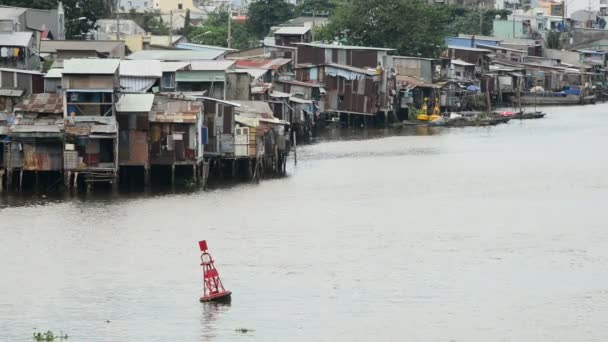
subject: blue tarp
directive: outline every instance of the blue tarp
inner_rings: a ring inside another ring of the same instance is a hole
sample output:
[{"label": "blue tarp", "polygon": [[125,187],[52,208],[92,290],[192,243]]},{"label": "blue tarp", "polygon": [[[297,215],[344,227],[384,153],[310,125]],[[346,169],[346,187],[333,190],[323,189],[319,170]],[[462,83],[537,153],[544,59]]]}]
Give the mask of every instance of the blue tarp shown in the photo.
[{"label": "blue tarp", "polygon": [[477,86],[473,85],[469,85],[467,88],[468,91],[477,92],[479,92],[481,89]]}]

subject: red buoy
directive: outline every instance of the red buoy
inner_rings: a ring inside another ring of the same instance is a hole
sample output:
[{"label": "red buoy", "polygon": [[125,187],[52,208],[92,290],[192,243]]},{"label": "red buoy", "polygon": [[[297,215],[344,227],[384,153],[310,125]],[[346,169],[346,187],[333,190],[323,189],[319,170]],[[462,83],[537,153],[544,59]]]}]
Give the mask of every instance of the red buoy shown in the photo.
[{"label": "red buoy", "polygon": [[231,298],[231,292],[225,290],[222,283],[217,270],[214,265],[214,261],[210,254],[207,251],[207,244],[205,240],[199,241],[199,243],[201,254],[201,265],[203,268],[203,281],[204,283],[203,294],[200,298],[200,302],[230,302]]}]

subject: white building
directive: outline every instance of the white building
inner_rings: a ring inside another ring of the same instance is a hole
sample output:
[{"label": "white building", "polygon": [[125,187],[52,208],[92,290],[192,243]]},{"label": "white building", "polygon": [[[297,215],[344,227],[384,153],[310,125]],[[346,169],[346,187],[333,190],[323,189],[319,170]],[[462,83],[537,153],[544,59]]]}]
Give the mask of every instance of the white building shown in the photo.
[{"label": "white building", "polygon": [[118,10],[121,12],[128,12],[133,9],[139,12],[144,12],[148,10],[152,10],[154,5],[152,0],[118,0]]}]

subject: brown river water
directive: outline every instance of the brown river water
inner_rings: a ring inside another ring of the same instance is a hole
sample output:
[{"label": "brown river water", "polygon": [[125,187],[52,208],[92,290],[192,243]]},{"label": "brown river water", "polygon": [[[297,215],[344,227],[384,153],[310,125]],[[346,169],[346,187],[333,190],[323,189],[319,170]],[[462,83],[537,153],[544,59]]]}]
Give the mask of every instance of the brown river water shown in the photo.
[{"label": "brown river water", "polygon": [[[42,197],[2,195],[0,201],[0,341],[31,341],[33,331],[67,332],[70,341],[580,341],[608,341],[608,103],[594,106],[546,108],[549,116],[542,120],[513,122],[495,127],[428,130],[329,132],[316,143],[299,147],[297,167],[291,159],[288,177],[249,184],[215,186],[211,190],[168,193]],[[197,241],[206,238],[226,287],[234,292],[231,306],[208,305],[197,302],[202,286]]]}]

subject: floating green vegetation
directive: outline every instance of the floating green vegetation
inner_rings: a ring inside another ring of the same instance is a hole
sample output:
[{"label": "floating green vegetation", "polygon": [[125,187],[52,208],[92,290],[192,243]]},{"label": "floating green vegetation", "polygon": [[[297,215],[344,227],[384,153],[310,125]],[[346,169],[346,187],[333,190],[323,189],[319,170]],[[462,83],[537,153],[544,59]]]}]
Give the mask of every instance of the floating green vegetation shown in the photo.
[{"label": "floating green vegetation", "polygon": [[234,330],[238,333],[245,334],[256,331],[252,329],[243,328],[239,328]]},{"label": "floating green vegetation", "polygon": [[53,341],[66,340],[68,339],[68,335],[62,332],[61,331],[59,335],[55,335],[52,331],[48,331],[43,333],[39,332],[33,333],[33,337],[34,341],[41,342],[49,342]]}]

